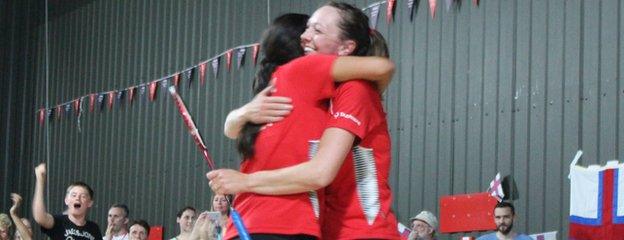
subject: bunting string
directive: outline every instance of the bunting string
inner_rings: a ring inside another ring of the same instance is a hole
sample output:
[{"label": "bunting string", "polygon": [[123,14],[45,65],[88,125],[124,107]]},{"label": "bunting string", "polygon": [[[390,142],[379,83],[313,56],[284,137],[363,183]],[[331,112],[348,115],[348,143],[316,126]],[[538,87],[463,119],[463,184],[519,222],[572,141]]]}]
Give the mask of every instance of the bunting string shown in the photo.
[{"label": "bunting string", "polygon": [[[169,84],[178,87],[181,82],[187,82],[190,88],[193,79],[193,75],[197,73],[202,86],[205,82],[207,64],[212,66],[213,76],[217,79],[221,59],[225,57],[225,67],[230,72],[232,68],[232,59],[236,58],[236,69],[240,69],[245,63],[244,59],[248,50],[247,48],[251,48],[252,57],[252,63],[256,66],[260,45],[259,43],[251,43],[237,46],[227,49],[212,57],[204,60],[196,64],[148,82],[143,82],[136,85],[117,90],[112,90],[92,93],[52,106],[48,104],[48,71],[46,63],[46,93],[45,107],[39,108],[36,112],[37,119],[42,127],[46,120],[68,118],[72,115],[72,110],[77,119],[77,125],[80,132],[80,119],[84,112],[82,104],[88,103],[88,112],[93,112],[97,109],[101,111],[107,107],[110,112],[115,104],[120,105],[124,102],[124,98],[127,98],[127,104],[129,107],[136,98],[146,97],[150,101],[154,101],[159,87],[163,87],[165,91]],[[384,0],[372,3],[361,9],[369,15],[371,29],[376,27],[381,5],[386,5],[386,20],[387,24],[392,24],[394,17],[394,10],[397,5],[395,0]],[[413,0],[406,0],[406,5],[410,21],[413,20],[413,12],[414,4],[420,2]],[[435,16],[437,0],[426,0],[429,6],[431,16],[432,20]],[[446,0],[447,12],[456,0]],[[479,0],[472,0],[473,6],[478,6]],[[47,60],[47,46],[46,48],[46,62]],[[138,97],[134,96],[138,91]]]}]

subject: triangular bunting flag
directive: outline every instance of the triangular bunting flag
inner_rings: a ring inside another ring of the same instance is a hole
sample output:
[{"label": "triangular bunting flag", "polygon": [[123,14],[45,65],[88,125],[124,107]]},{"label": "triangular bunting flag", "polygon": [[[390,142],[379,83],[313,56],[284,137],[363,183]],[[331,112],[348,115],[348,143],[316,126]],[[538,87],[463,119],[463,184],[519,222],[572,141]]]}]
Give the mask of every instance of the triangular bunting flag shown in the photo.
[{"label": "triangular bunting flag", "polygon": [[100,111],[102,111],[104,104],[106,96],[104,93],[99,93],[97,97],[97,105],[99,106],[97,106]]},{"label": "triangular bunting flag", "polygon": [[206,63],[205,62],[199,65],[199,76],[200,84],[203,86],[205,82]]},{"label": "triangular bunting flag", "polygon": [[112,91],[108,93],[108,106],[109,110],[111,110],[115,99],[116,94],[115,91]]},{"label": "triangular bunting flag", "polygon": [[54,110],[52,109],[47,109],[46,112],[47,117],[48,121],[52,120],[54,117]]},{"label": "triangular bunting flag", "polygon": [[75,113],[78,116],[80,113],[80,109],[81,101],[82,99],[80,98],[79,99],[75,99],[73,102],[73,105]]},{"label": "triangular bunting flag", "polygon": [[126,94],[126,90],[124,89],[125,90],[118,91],[116,95],[116,101],[118,105],[119,106],[121,107],[123,102],[123,98],[124,98]]},{"label": "triangular bunting flag", "polygon": [[[166,90],[169,86],[169,80],[170,79],[166,78],[162,80],[160,80],[160,84],[163,90]],[[165,93],[167,92],[165,91],[164,91]]]},{"label": "triangular bunting flag", "polygon": [[450,9],[453,2],[453,0],[446,0],[446,11],[448,12]]},{"label": "triangular bunting flag", "polygon": [[407,3],[408,11],[410,14],[410,21],[414,20],[413,19],[414,11],[414,6],[415,0],[408,0]]},{"label": "triangular bunting flag", "polygon": [[43,125],[45,121],[45,117],[46,113],[45,114],[45,109],[41,108],[40,110],[39,108],[38,114],[38,118],[40,125]]},{"label": "triangular bunting flag", "polygon": [[94,93],[93,93],[89,95],[89,111],[92,112],[93,112],[95,103],[96,94]]},{"label": "triangular bunting flag", "polygon": [[192,76],[193,68],[187,70],[181,73],[183,82],[187,82],[190,89],[192,82]]},{"label": "triangular bunting flag", "polygon": [[[179,84],[180,78],[180,74],[178,73],[176,73],[173,77],[174,84],[177,89]],[[167,87],[165,86],[164,86],[165,88]]]},{"label": "triangular bunting flag", "polygon": [[391,23],[393,18],[394,9],[396,0],[388,0],[387,5],[387,9],[386,13],[387,13],[386,17],[387,23]]},{"label": "triangular bunting flag", "polygon": [[246,51],[246,48],[239,48],[237,52],[237,69],[241,69],[240,68],[244,63],[244,59]]},{"label": "triangular bunting flag", "polygon": [[70,103],[65,103],[63,107],[64,107],[65,115],[70,116],[71,110],[72,107]]},{"label": "triangular bunting flag", "polygon": [[141,100],[141,101],[147,98],[146,95],[149,95],[145,93],[147,93],[147,85],[145,84],[143,84],[139,86],[139,91],[138,89],[139,96],[139,100]]},{"label": "triangular bunting flag", "polygon": [[62,108],[61,110],[62,106],[61,105],[57,105],[56,108],[56,117],[57,119],[61,119],[62,117]]},{"label": "triangular bunting flag", "polygon": [[254,64],[255,66],[257,63],[257,59],[259,51],[260,46],[259,44],[255,44],[254,46],[253,44],[253,51],[252,56]]},{"label": "triangular bunting flag", "polygon": [[154,101],[155,99],[158,86],[157,82],[156,81],[152,81],[154,82],[149,83],[149,99],[150,101]]},{"label": "triangular bunting flag", "polygon": [[436,10],[437,0],[429,0],[429,3],[430,11],[432,19],[434,19]]},{"label": "triangular bunting flag", "polygon": [[225,54],[226,56],[226,66],[229,72],[230,71],[231,71],[232,55],[233,49],[228,50]]},{"label": "triangular bunting flag", "polygon": [[371,18],[368,20],[370,21],[369,24],[372,29],[376,29],[377,22],[380,8],[380,5],[376,5],[371,8]]},{"label": "triangular bunting flag", "polygon": [[479,4],[479,0],[472,0],[473,4],[473,5],[478,6]]},{"label": "triangular bunting flag", "polygon": [[214,77],[217,78],[218,74],[219,64],[219,59],[218,57],[213,59],[211,65],[212,65]]},{"label": "triangular bunting flag", "polygon": [[128,101],[130,104],[134,100],[134,96],[136,88],[134,85],[133,87],[131,87],[127,89],[128,95]]}]

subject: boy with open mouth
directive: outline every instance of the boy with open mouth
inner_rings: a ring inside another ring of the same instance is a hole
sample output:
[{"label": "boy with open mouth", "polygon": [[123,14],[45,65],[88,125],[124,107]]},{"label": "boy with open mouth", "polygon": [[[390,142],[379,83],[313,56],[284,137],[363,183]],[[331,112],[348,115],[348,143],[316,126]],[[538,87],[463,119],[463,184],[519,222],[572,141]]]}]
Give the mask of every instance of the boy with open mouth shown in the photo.
[{"label": "boy with open mouth", "polygon": [[93,191],[85,182],[74,182],[68,186],[64,201],[67,208],[67,214],[53,215],[47,212],[44,201],[44,193],[46,177],[46,166],[43,162],[35,168],[36,182],[33,200],[33,216],[35,220],[41,227],[42,232],[53,240],[62,240],[66,239],[83,240],[98,240],[102,239],[101,232],[99,226],[95,223],[86,219],[89,209],[93,204]]}]

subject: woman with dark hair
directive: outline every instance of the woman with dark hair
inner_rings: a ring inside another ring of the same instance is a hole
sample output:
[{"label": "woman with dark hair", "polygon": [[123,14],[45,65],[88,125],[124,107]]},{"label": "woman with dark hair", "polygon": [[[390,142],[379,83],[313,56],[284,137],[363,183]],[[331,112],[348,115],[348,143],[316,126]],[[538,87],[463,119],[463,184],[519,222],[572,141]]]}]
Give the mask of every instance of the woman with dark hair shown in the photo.
[{"label": "woman with dark hair", "polygon": [[[241,172],[250,173],[292,166],[307,160],[310,146],[309,142],[319,139],[327,121],[328,102],[335,90],[334,81],[344,81],[363,78],[378,79],[380,88],[385,88],[393,72],[393,63],[385,57],[356,57],[316,54],[299,58],[304,52],[300,42],[300,36],[306,28],[307,17],[303,18],[301,14],[287,14],[276,19],[263,35],[262,46],[264,57],[254,83],[254,91],[271,92],[272,96],[290,97],[295,107],[290,115],[279,122],[267,125],[245,124],[239,138],[239,149],[245,158],[241,166]],[[234,203],[253,239],[313,239],[320,238],[319,215],[319,200],[316,192],[309,193],[305,192],[283,196],[274,196],[245,193],[238,194]],[[227,230],[226,238],[235,237],[236,233],[229,222]],[[272,87],[265,88],[271,81]]]},{"label": "woman with dark hair", "polygon": [[170,240],[186,240],[190,239],[191,232],[192,232],[195,221],[196,215],[196,209],[190,206],[186,206],[178,211],[176,215],[176,222],[178,223],[180,230],[180,234]]},{"label": "woman with dark hair", "polygon": [[[281,195],[286,198],[298,193],[325,188],[322,231],[324,239],[398,239],[396,218],[391,208],[392,196],[388,181],[390,166],[390,138],[379,91],[369,83],[361,81],[349,81],[340,85],[333,94],[329,111],[331,116],[326,124],[319,144],[309,148],[313,159],[289,167],[275,168],[269,171],[243,172],[226,169],[215,170],[207,174],[211,187],[215,192],[230,193]],[[374,53],[387,53],[383,39],[377,32],[368,28],[368,17],[360,10],[349,4],[330,2],[316,11],[309,20],[306,31],[300,36],[306,55],[331,54],[343,56],[350,55],[366,55]],[[259,95],[251,102],[234,112],[238,117],[228,118],[225,132],[228,137],[238,136],[241,123],[252,122],[260,125],[281,118],[289,111],[274,111],[288,107],[277,103],[266,96]],[[281,162],[285,157],[276,155],[270,161]],[[268,124],[278,124],[282,121]]]}]

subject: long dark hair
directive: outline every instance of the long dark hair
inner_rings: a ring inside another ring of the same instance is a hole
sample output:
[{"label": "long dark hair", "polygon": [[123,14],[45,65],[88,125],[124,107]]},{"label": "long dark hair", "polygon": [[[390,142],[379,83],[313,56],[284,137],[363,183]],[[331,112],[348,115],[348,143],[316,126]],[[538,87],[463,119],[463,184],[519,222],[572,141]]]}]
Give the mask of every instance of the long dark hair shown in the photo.
[{"label": "long dark hair", "polygon": [[[269,85],[272,74],[278,66],[282,65],[298,57],[303,56],[304,52],[300,43],[300,36],[305,30],[309,15],[289,13],[277,17],[263,34],[261,45],[261,51],[264,56],[260,63],[260,67],[256,74],[253,85],[253,91],[254,95],[266,88]],[[256,124],[248,122],[243,127],[237,140],[237,148],[240,154],[246,159],[252,157],[254,153],[254,144],[262,124]]]}]

